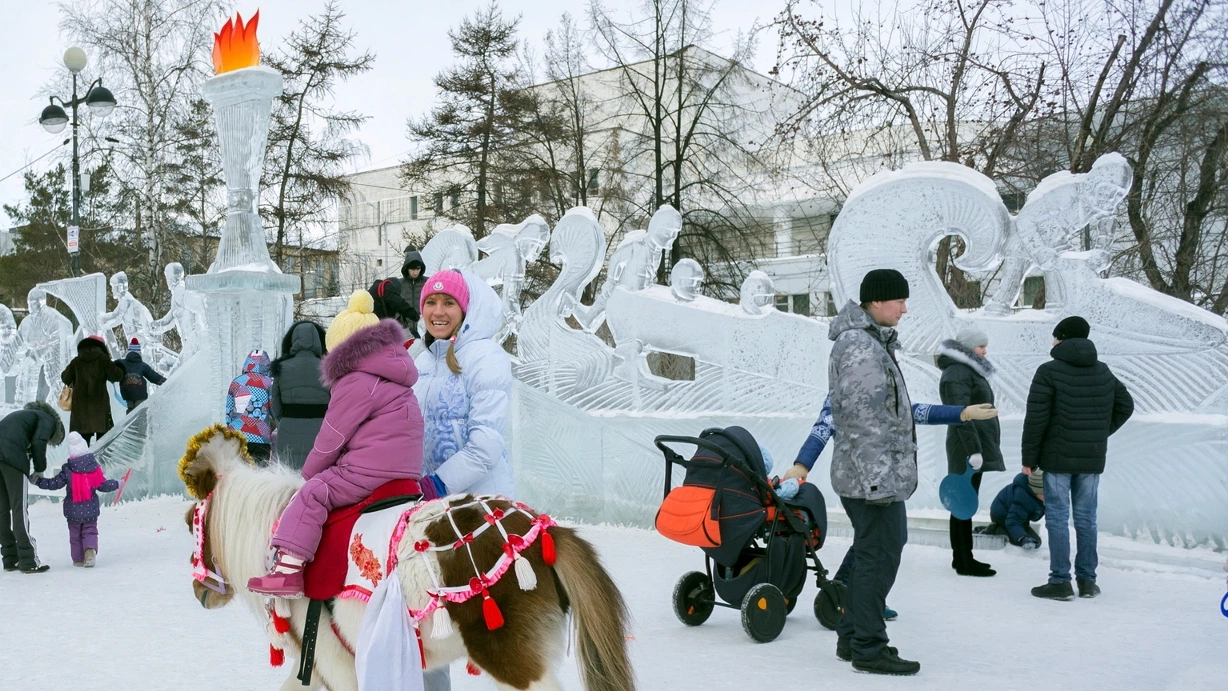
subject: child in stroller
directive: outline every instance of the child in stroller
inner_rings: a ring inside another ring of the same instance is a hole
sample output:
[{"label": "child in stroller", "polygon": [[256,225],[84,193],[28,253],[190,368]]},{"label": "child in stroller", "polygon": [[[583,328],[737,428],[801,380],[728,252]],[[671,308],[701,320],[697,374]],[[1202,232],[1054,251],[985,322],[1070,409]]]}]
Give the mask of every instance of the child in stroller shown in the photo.
[{"label": "child in stroller", "polygon": [[[807,571],[813,571],[820,591],[815,603],[816,616],[829,616],[830,608],[819,606],[823,591],[833,587],[817,555],[827,533],[826,506],[821,492],[813,484],[801,483],[794,498],[783,500],[770,480],[759,446],[747,429],[736,427],[706,429],[697,437],[659,435],[654,442],[666,457],[665,496],[655,521],[661,535],[681,543],[701,548],[705,555],[705,571],[689,572],[680,579],[674,591],[674,612],[685,625],[698,626],[708,619],[716,605],[741,610],[744,630],[756,641],[767,642],[777,638],[805,583]],[[693,456],[687,460],[668,445],[689,444],[697,447]],[[672,487],[672,467],[676,464],[687,470],[681,486]]]}]

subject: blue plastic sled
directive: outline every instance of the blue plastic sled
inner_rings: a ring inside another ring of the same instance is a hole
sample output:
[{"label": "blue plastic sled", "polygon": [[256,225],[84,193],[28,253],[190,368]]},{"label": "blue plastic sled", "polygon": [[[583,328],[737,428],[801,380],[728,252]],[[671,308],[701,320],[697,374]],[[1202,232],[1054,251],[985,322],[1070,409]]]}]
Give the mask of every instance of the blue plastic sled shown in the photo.
[{"label": "blue plastic sled", "polygon": [[976,513],[979,505],[978,496],[972,486],[972,476],[979,471],[974,469],[966,462],[966,471],[962,474],[948,474],[942,481],[939,488],[939,494],[942,505],[956,518],[962,520],[970,520]]}]

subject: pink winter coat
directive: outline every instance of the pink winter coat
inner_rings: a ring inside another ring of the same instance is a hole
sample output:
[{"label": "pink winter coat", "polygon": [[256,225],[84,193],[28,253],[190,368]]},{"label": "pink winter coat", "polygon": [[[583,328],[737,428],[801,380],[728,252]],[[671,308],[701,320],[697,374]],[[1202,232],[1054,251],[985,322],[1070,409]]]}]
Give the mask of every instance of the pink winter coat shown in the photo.
[{"label": "pink winter coat", "polygon": [[388,479],[419,478],[421,474],[423,446],[423,417],[411,387],[419,379],[416,367],[403,345],[404,332],[394,320],[383,320],[376,325],[358,331],[327,354],[321,362],[322,381],[330,388],[331,398],[319,433],[302,469],[302,476],[308,480],[333,465],[343,466],[355,473]]}]

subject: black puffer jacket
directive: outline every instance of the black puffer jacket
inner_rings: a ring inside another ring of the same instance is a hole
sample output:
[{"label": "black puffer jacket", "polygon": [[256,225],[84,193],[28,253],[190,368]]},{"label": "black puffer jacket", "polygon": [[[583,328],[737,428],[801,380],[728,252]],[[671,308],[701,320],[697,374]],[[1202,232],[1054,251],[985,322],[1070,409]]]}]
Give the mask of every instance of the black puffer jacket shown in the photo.
[{"label": "black puffer jacket", "polygon": [[65,430],[58,412],[45,402],[37,401],[26,405],[23,409],[11,413],[0,420],[0,463],[4,463],[28,476],[32,472],[46,472],[46,445],[58,446],[65,439]]},{"label": "black puffer jacket", "polygon": [[[410,245],[406,250],[401,272],[402,276],[401,287],[401,294],[404,300],[412,307],[416,316],[419,312],[421,292],[426,283],[425,264],[419,251]],[[419,273],[417,278],[410,277],[409,270],[414,268],[418,269]],[[414,316],[416,322],[418,317]]]},{"label": "black puffer jacket", "polygon": [[325,352],[325,332],[319,325],[309,321],[300,321],[292,325],[283,339],[281,355],[272,365],[271,413],[278,426],[275,448],[277,463],[300,471],[319,431],[330,399],[329,389],[323,385],[320,375],[321,358]]},{"label": "black puffer jacket", "polygon": [[[937,352],[936,362],[942,373],[940,384],[941,402],[946,405],[965,406],[995,402],[994,392],[988,380],[995,369],[988,361],[953,339],[942,342]],[[1005,471],[1005,467],[1000,444],[1000,424],[997,418],[986,420],[975,420],[947,427],[946,448],[948,460],[948,472],[962,474],[966,468],[966,458],[980,452],[983,460],[982,471]]]},{"label": "black puffer jacket", "polygon": [[1038,367],[1030,388],[1022,436],[1022,465],[1032,468],[1039,467],[1046,472],[1102,474],[1105,466],[1108,438],[1128,420],[1133,411],[1133,401],[1127,389],[1099,359],[1093,342],[1084,338],[1072,338],[1058,343],[1050,352],[1054,359]]}]

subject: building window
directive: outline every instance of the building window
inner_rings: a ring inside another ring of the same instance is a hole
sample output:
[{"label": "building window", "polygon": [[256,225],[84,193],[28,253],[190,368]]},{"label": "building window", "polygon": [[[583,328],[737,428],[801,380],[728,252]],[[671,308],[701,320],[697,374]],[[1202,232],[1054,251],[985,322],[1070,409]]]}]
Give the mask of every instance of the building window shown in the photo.
[{"label": "building window", "polygon": [[410,197],[410,216],[411,220],[418,220],[418,209],[419,199],[416,195]]},{"label": "building window", "polygon": [[459,190],[453,190],[450,195],[450,209],[454,215],[459,208],[460,204],[460,194]]},{"label": "building window", "polygon": [[443,213],[443,192],[435,192],[434,197],[433,212],[438,215]]},{"label": "building window", "polygon": [[792,298],[793,313],[805,316],[811,316],[810,303],[810,294],[794,294]]},{"label": "building window", "polygon": [[600,193],[600,179],[599,177],[600,169],[593,169],[589,171],[589,177],[587,185],[587,193],[589,194],[596,195]]},{"label": "building window", "polygon": [[383,260],[381,259],[377,259],[376,262],[376,267],[378,268],[382,268],[383,264]]},{"label": "building window", "polygon": [[784,312],[789,312],[790,295],[775,295],[775,306],[777,310]]},{"label": "building window", "polygon": [[1045,281],[1043,276],[1031,276],[1025,278],[1021,295],[1021,306],[1027,308],[1044,309],[1046,304],[1045,295]]},{"label": "building window", "polygon": [[1002,200],[1008,211],[1012,213],[1017,213],[1024,205],[1027,197],[1026,193],[1018,191],[1010,191],[1001,194]]}]

